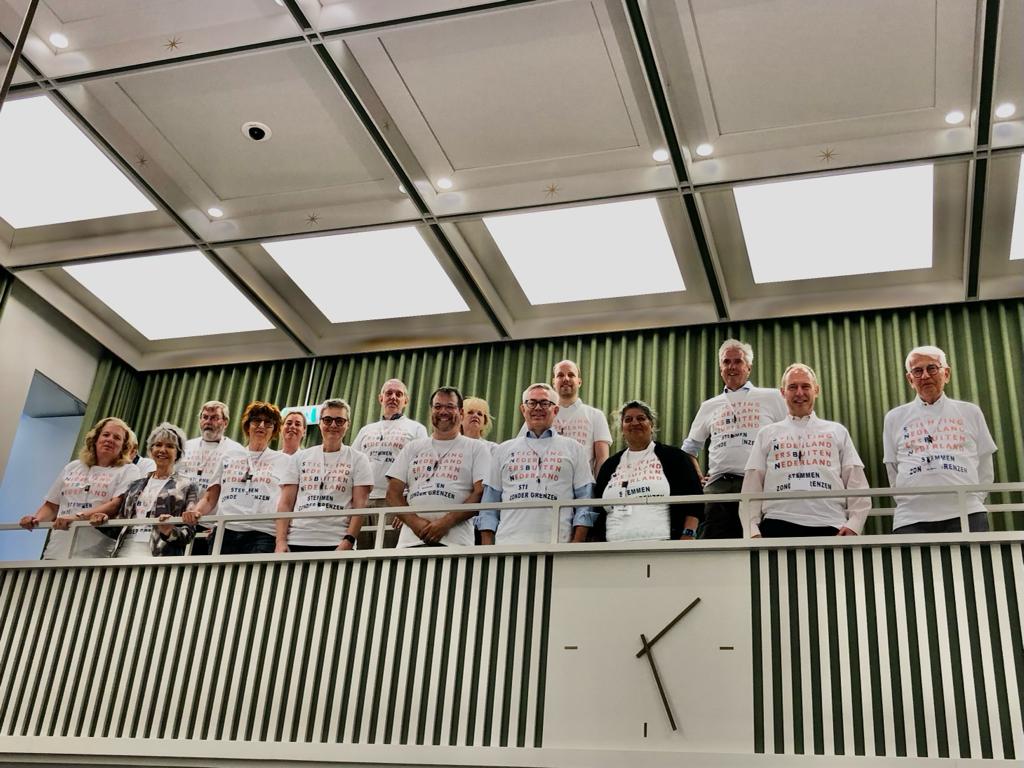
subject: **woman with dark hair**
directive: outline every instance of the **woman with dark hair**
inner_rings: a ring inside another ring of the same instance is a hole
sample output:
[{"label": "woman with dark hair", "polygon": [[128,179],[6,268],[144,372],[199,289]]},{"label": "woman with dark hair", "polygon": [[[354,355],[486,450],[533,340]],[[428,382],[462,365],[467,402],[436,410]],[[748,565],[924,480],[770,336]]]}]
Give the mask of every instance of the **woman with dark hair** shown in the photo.
[{"label": "woman with dark hair", "polygon": [[601,467],[594,488],[594,499],[604,499],[606,503],[595,527],[595,538],[600,539],[601,531],[608,542],[650,540],[693,539],[703,512],[703,504],[629,504],[632,499],[702,494],[702,487],[696,470],[687,454],[676,448],[654,441],[656,418],[650,407],[642,401],[632,400],[622,406],[619,412],[620,425],[627,448],[610,457]]},{"label": "woman with dark hair", "polygon": [[[226,516],[276,514],[281,482],[290,457],[269,447],[281,429],[282,421],[280,410],[273,404],[262,401],[254,401],[247,406],[242,417],[242,428],[247,440],[246,449],[226,452],[216,469],[206,493],[193,510],[182,515],[186,523],[194,524],[213,507],[217,506],[217,514]],[[275,549],[275,519],[246,521],[234,521],[226,524],[221,552],[225,554],[273,553]]]},{"label": "woman with dark hair", "polygon": [[[163,520],[180,516],[198,501],[198,487],[176,472],[176,464],[182,455],[187,438],[183,430],[175,425],[165,422],[157,426],[149,435],[146,445],[148,456],[155,462],[155,469],[129,486],[117,510],[112,514],[93,512],[89,519],[94,526],[101,526],[111,518],[159,518]],[[155,555],[183,555],[185,547],[195,534],[195,526],[166,524],[157,526],[129,526],[102,528],[103,532],[116,540],[112,557],[147,557]]]},{"label": "woman with dark hair", "polygon": [[70,557],[107,557],[113,545],[110,538],[95,530],[84,528],[76,531],[74,537],[74,552],[69,552],[73,534],[66,529],[74,521],[87,519],[94,513],[111,514],[117,509],[130,484],[139,477],[138,469],[130,460],[131,453],[137,449],[137,440],[132,430],[120,418],[108,417],[100,420],[88,433],[78,459],[66,465],[49,490],[43,503],[35,513],[21,518],[20,525],[30,531],[40,522],[54,521],[42,559],[64,559]]}]

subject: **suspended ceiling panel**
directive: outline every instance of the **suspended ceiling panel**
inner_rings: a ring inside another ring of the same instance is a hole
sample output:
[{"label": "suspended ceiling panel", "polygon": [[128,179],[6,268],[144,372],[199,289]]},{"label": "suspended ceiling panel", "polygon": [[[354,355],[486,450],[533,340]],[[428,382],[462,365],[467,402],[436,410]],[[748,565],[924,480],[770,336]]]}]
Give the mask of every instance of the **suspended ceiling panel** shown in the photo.
[{"label": "suspended ceiling panel", "polygon": [[991,145],[996,148],[1024,145],[1024,2],[1003,2],[1000,7],[1001,44],[998,49],[992,104],[995,123],[992,130]]},{"label": "suspended ceiling panel", "polygon": [[1020,153],[1015,152],[995,156],[989,164],[985,223],[982,239],[981,268],[981,287],[984,296],[992,298],[1008,298],[1024,294],[1024,176],[1021,172],[1024,159]]},{"label": "suspended ceiling panel", "polygon": [[[977,5],[959,0],[910,0],[898,3],[876,0],[852,3],[787,0],[766,3],[741,0],[649,3],[658,53],[663,64],[672,112],[692,161],[692,181],[700,184],[969,151],[973,142],[973,92],[976,81]],[[962,121],[952,126],[945,118],[952,111],[962,111]],[[695,150],[701,144],[711,145],[711,155],[702,159]]]}]

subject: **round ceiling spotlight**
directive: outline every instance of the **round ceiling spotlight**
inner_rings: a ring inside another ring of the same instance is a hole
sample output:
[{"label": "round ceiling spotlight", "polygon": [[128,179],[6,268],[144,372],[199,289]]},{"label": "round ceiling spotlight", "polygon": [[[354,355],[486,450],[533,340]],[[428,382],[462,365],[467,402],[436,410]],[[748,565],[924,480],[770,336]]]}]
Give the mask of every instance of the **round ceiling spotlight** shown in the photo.
[{"label": "round ceiling spotlight", "polygon": [[965,115],[961,110],[952,110],[945,115],[945,123],[952,125],[957,125],[964,121]]},{"label": "round ceiling spotlight", "polygon": [[995,109],[995,113],[998,118],[1005,119],[1011,117],[1015,114],[1016,110],[1015,104],[1009,102],[1005,102],[998,105]]},{"label": "round ceiling spotlight", "polygon": [[403,184],[399,184],[398,187],[398,191],[403,195],[407,194],[407,190]]},{"label": "round ceiling spotlight", "polygon": [[436,183],[438,188],[444,190],[448,190],[453,187],[453,183],[451,179],[447,177],[440,177]]},{"label": "round ceiling spotlight", "polygon": [[268,125],[255,121],[245,122],[240,128],[244,136],[255,142],[261,142],[269,140],[272,136],[272,132]]},{"label": "round ceiling spotlight", "polygon": [[70,43],[69,38],[61,32],[54,32],[49,35],[49,41],[56,49],[67,49]]},{"label": "round ceiling spotlight", "polygon": [[697,146],[695,150],[697,155],[703,157],[707,157],[712,155],[714,150],[712,145],[708,143],[702,143]]},{"label": "round ceiling spotlight", "polygon": [[656,162],[661,163],[668,161],[670,157],[668,150],[663,148],[658,148],[652,153],[652,157]]},{"label": "round ceiling spotlight", "polygon": [[207,209],[208,215],[212,218],[220,218],[224,216],[224,212],[221,208],[217,207],[211,207]]}]

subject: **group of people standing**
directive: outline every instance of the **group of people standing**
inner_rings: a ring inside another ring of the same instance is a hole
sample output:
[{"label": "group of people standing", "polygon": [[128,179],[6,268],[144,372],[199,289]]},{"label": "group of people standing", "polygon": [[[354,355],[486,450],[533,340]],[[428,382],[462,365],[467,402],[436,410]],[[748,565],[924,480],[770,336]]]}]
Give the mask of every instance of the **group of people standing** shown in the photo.
[{"label": "group of people standing", "polygon": [[[275,404],[254,400],[241,415],[244,447],[226,436],[230,410],[220,401],[205,402],[199,414],[200,436],[188,441],[181,427],[164,422],[151,431],[145,445],[150,467],[132,462],[139,449],[133,432],[120,418],[104,418],[88,433],[80,457],[66,466],[35,513],[21,518],[23,528],[54,521],[43,558],[159,555],[210,552],[209,515],[228,515],[221,552],[230,554],[343,550],[374,545],[362,530],[366,508],[395,508],[387,541],[400,547],[722,538],[756,537],[860,535],[871,505],[869,497],[798,498],[746,502],[646,503],[649,498],[746,492],[833,491],[869,487],[862,462],[844,425],[818,418],[813,408],[820,389],[814,370],[797,362],[783,372],[779,388],[758,388],[749,382],[755,356],[749,344],[730,338],[719,348],[718,359],[724,390],[701,405],[681,449],[656,441],[656,413],[642,400],[628,400],[615,415],[626,447],[610,456],[612,438],[606,415],[578,398],[582,382],[577,364],[566,359],[553,366],[551,383],[537,382],[523,390],[520,409],[524,425],[517,436],[498,445],[485,439],[492,422],[487,403],[446,385],[430,394],[430,429],[405,415],[410,393],[402,380],[388,379],[378,395],[382,417],[360,429],[351,446],[344,445],[352,411],[345,399],[329,398],[317,410],[322,444],[301,449],[308,425],[299,410],[282,414]],[[892,488],[992,483],[994,445],[981,410],[974,404],[949,399],[942,393],[951,373],[942,349],[918,346],[906,357],[906,378],[917,397],[885,415],[884,462]],[[929,495],[897,494],[894,533],[959,531],[959,508],[955,494]],[[988,530],[982,494],[969,496],[969,529]],[[111,519],[157,518],[157,524],[105,526]],[[81,519],[94,525],[76,530],[72,553],[69,525]],[[526,502],[515,508],[488,508],[498,502]],[[446,508],[482,503],[482,512]],[[286,513],[318,513],[313,517],[274,517]],[[556,529],[554,505],[593,499],[560,507]],[[706,472],[698,457],[708,445]]]}]

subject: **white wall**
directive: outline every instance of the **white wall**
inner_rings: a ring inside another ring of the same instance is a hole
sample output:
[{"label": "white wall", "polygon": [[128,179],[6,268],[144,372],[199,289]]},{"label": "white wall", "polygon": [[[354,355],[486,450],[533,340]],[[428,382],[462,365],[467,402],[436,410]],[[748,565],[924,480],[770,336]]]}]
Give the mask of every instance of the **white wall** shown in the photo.
[{"label": "white wall", "polygon": [[[73,449],[82,421],[82,416],[38,418],[23,415],[13,444],[6,474],[0,485],[0,522],[14,522],[22,516],[33,512],[39,507],[45,494],[64,465]],[[17,531],[0,533],[0,560],[29,560],[38,558],[46,538],[46,531],[25,532]]]},{"label": "white wall", "polygon": [[[95,375],[101,350],[100,345],[85,334],[21,284],[16,283],[0,318],[0,405],[0,481],[7,470],[12,448],[31,383],[36,369],[81,401],[87,402]],[[66,455],[62,458],[64,463],[70,458]]]}]

